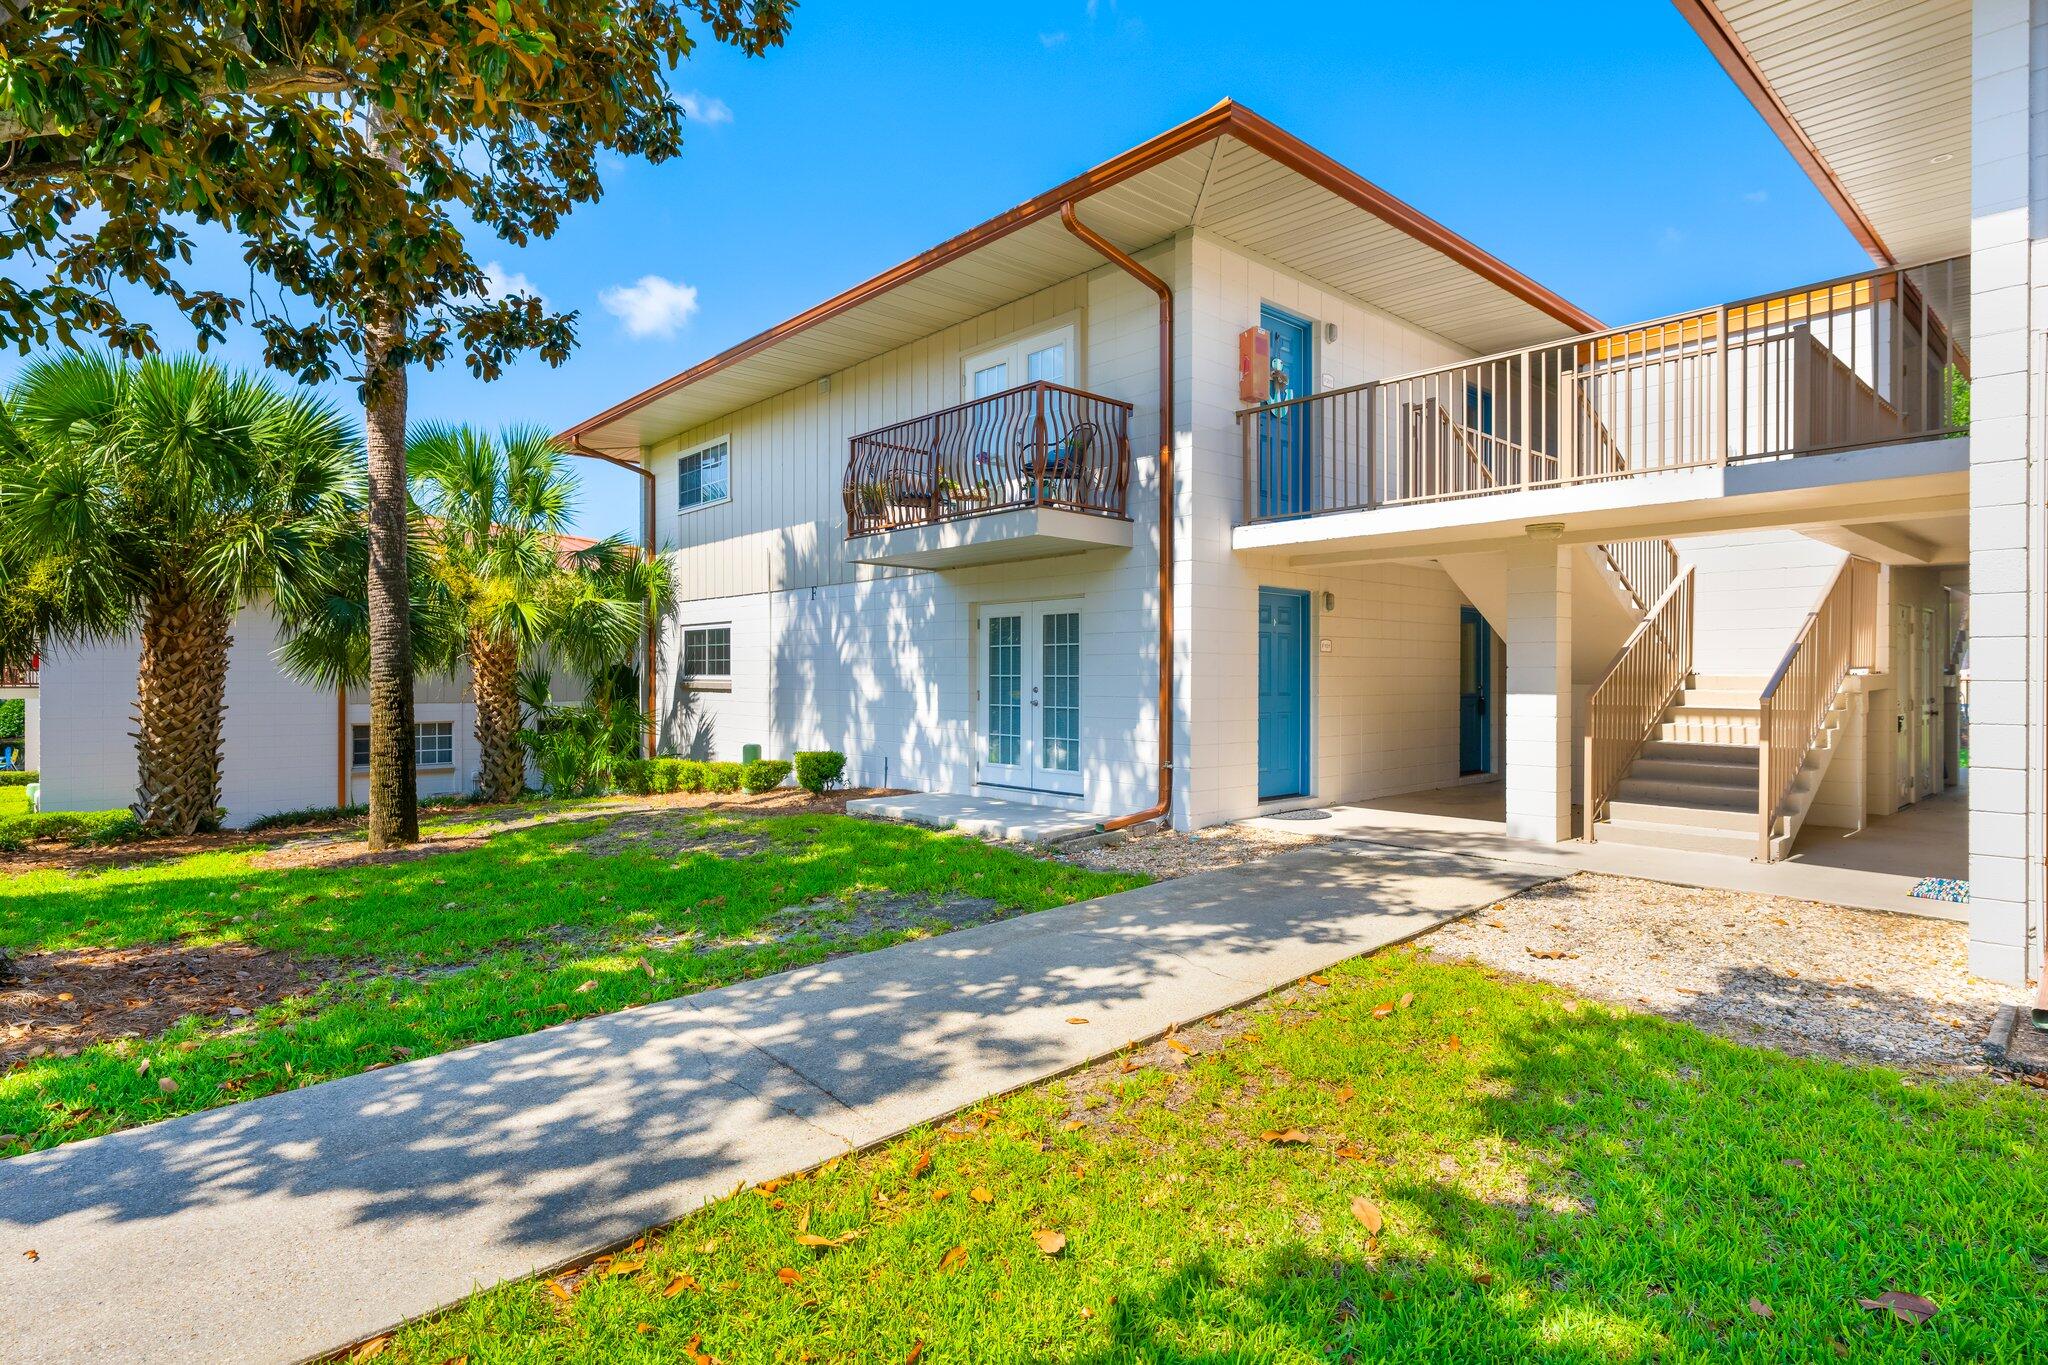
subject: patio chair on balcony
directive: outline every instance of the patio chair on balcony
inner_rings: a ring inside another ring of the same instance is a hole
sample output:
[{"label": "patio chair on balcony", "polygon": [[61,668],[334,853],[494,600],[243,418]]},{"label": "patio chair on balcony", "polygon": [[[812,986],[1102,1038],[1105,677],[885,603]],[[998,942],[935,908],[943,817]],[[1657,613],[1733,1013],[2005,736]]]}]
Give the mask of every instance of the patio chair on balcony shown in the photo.
[{"label": "patio chair on balcony", "polygon": [[[1098,487],[1103,473],[1102,463],[1094,457],[1102,434],[1095,422],[1081,422],[1072,427],[1064,437],[1048,442],[1042,476],[1043,486],[1040,491],[1045,500],[1072,505],[1093,506],[1102,501],[1103,488]],[[1036,468],[1037,442],[1026,443],[1031,468]]]}]

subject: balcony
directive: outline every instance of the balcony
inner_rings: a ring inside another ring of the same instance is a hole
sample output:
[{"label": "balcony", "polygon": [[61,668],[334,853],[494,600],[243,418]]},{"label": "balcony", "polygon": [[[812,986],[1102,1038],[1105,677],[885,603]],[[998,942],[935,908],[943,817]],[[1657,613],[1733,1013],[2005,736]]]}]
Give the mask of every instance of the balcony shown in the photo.
[{"label": "balcony", "polygon": [[[1960,258],[1914,268],[1888,269],[1786,290],[1632,326],[1245,410],[1239,414],[1243,467],[1240,549],[1329,537],[1284,524],[1337,516],[1355,534],[1396,527],[1441,535],[1450,527],[1599,509],[1614,530],[1652,503],[1667,507],[1753,492],[1817,502],[1812,484],[1966,468],[1964,444],[1929,454],[1924,444],[1967,434],[1969,366],[1958,337],[1967,333],[1969,260]],[[1863,459],[1863,452],[1911,446],[1925,458]],[[1401,507],[1406,515],[1365,516]]]},{"label": "balcony", "polygon": [[1050,383],[1036,382],[852,437],[843,486],[850,556],[859,562],[922,568],[943,568],[1130,547],[1132,530],[1126,515],[1131,404]]}]

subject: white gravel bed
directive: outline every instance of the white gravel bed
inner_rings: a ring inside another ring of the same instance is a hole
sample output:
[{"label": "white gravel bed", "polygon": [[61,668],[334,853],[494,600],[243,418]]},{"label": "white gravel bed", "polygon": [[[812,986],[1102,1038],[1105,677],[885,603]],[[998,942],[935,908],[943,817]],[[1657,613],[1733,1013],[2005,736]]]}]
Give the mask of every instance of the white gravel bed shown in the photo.
[{"label": "white gravel bed", "polygon": [[1095,870],[1144,873],[1163,880],[1242,864],[1326,841],[1322,838],[1233,825],[1212,826],[1188,834],[1168,829],[1133,836],[1120,842],[1061,854],[1063,860]]},{"label": "white gravel bed", "polygon": [[1975,979],[1966,969],[1967,928],[1961,923],[1852,909],[1766,895],[1682,887],[1594,874],[1580,874],[1538,887],[1429,934],[1419,942],[1441,958],[1465,958],[1602,999],[1678,1019],[1737,1041],[1771,1046],[1790,1053],[1951,1070],[1985,1070],[1980,1045],[1999,1007],[2020,1001],[2024,989]]}]

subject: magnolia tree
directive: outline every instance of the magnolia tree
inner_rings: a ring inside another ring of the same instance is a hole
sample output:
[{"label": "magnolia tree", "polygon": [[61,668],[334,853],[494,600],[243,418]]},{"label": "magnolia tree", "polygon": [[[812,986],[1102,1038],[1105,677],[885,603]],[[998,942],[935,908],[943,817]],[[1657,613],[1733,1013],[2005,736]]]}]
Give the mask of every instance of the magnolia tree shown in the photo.
[{"label": "magnolia tree", "polygon": [[[173,303],[205,345],[239,323],[256,329],[268,363],[308,383],[348,374],[362,386],[367,454],[371,843],[379,847],[416,838],[406,526],[406,369],[458,360],[486,379],[523,352],[559,364],[574,344],[574,319],[529,294],[492,296],[464,234],[470,227],[515,246],[552,234],[573,206],[599,197],[601,151],[664,160],[682,149],[685,113],[662,75],[694,50],[693,23],[750,55],[782,42],[794,0],[303,0],[289,5],[238,0],[105,0],[104,4],[28,3],[12,14],[0,40],[0,255],[13,269],[0,282],[0,340],[23,349],[90,338],[130,356],[156,349],[151,329],[125,312],[117,285],[140,286]],[[231,233],[249,269],[250,289],[237,295],[199,286],[192,268],[195,233],[214,227]]]}]

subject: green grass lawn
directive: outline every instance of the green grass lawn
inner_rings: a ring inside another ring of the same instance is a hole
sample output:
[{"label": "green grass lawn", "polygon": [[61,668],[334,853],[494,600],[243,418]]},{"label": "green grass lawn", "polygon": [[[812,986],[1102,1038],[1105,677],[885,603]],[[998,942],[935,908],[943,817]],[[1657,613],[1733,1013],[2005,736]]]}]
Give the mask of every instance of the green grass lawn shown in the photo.
[{"label": "green grass lawn", "polygon": [[13,785],[0,787],[0,818],[27,814],[30,810],[27,785]]},{"label": "green grass lawn", "polygon": [[[1128,1072],[1113,1062],[797,1179],[739,1193],[579,1275],[511,1284],[398,1334],[381,1358],[408,1362],[905,1361],[1236,1362],[2040,1359],[2048,1278],[2048,1096],[2023,1087],[1910,1078],[1888,1069],[1799,1060],[1402,951],[1349,964],[1225,1028],[1183,1031],[1191,1058],[1155,1043]],[[1919,1327],[1857,1306],[1891,1289],[1928,1296],[1940,1312]],[[1054,1256],[1038,1247],[1041,1232],[1065,1239]]]},{"label": "green grass lawn", "polygon": [[[832,815],[669,815],[651,821],[614,816],[512,830],[471,849],[373,866],[260,870],[248,848],[86,873],[42,871],[0,879],[0,949],[18,952],[163,944],[250,944],[317,964],[336,977],[308,996],[252,1007],[248,1018],[188,1018],[155,1039],[98,1043],[73,1056],[33,1058],[0,1077],[0,1156],[41,1147],[759,975],[930,931],[917,908],[898,912],[891,926],[854,938],[834,928],[878,896],[921,903],[976,897],[1009,912],[1037,910],[1138,884],[1143,878],[1096,873],[1025,856],[962,837]],[[798,920],[774,917],[791,907],[809,907]]]}]

